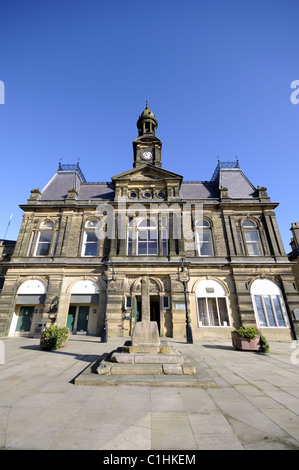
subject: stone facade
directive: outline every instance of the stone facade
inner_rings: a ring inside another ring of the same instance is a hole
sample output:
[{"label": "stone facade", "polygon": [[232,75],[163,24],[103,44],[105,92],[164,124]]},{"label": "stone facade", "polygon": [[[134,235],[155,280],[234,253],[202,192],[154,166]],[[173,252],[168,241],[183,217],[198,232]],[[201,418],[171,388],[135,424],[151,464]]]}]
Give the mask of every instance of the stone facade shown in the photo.
[{"label": "stone facade", "polygon": [[147,105],[137,122],[139,134],[133,144],[134,168],[114,176],[109,183],[87,183],[79,165],[60,165],[57,172],[42,191],[34,188],[26,204],[21,205],[24,215],[14,253],[6,268],[5,282],[0,297],[0,335],[33,334],[37,323],[67,325],[74,334],[88,334],[102,336],[104,325],[108,331],[108,336],[127,336],[132,334],[136,321],[142,320],[142,278],[148,277],[151,320],[157,322],[161,337],[184,337],[186,333],[186,308],[189,315],[193,337],[229,338],[232,330],[240,326],[258,325],[268,339],[287,340],[295,337],[298,324],[294,321],[294,310],[299,307],[299,296],[290,262],[284,250],[274,212],[278,204],[271,201],[265,187],[255,187],[246,177],[237,162],[219,162],[210,181],[184,182],[182,176],[162,168],[162,142],[156,137],[157,121]]}]

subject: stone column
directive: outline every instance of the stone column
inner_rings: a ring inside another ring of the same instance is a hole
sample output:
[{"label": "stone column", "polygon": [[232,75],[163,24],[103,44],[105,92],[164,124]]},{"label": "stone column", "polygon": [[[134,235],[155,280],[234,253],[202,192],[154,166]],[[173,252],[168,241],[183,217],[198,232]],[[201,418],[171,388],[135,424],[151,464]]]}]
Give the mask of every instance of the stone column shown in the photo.
[{"label": "stone column", "polygon": [[16,287],[17,277],[9,277],[7,274],[3,290],[2,290],[0,297],[0,337],[8,335],[9,330],[14,310],[16,301]]},{"label": "stone column", "polygon": [[157,322],[153,321],[150,321],[150,311],[149,288],[149,280],[147,275],[142,278],[142,287],[141,291],[142,295],[142,321],[136,323],[132,337],[132,346],[135,348],[140,348],[140,352],[158,352],[160,345],[160,340]]},{"label": "stone column", "polygon": [[150,321],[150,308],[149,289],[149,280],[147,276],[144,276],[141,283],[142,307],[142,321]]}]

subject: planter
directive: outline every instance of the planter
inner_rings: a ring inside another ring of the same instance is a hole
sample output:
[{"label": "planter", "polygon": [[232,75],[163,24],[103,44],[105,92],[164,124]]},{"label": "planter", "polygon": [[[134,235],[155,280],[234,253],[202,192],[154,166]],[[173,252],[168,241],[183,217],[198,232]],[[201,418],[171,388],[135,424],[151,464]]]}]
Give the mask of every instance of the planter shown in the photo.
[{"label": "planter", "polygon": [[[55,348],[52,348],[48,347],[43,338],[41,338],[40,341],[40,348],[43,350],[52,350]],[[67,339],[58,347],[54,349],[58,349],[62,348],[67,345],[68,341],[68,339]]]},{"label": "planter", "polygon": [[69,329],[65,327],[59,327],[56,325],[52,325],[42,333],[40,341],[40,348],[44,350],[55,350],[59,349],[63,347],[67,344],[68,340],[69,333]]},{"label": "planter", "polygon": [[243,337],[237,333],[236,332],[232,332],[231,334],[232,338],[232,344],[235,348],[239,350],[250,351],[262,351],[261,339],[260,335],[256,335],[254,338],[250,339]]}]

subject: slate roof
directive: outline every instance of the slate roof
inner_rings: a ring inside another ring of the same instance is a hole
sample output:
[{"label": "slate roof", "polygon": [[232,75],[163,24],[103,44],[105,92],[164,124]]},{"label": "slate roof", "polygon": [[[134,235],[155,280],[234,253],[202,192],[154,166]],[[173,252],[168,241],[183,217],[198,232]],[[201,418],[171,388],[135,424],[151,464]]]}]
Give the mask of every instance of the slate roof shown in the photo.
[{"label": "slate roof", "polygon": [[[257,197],[256,189],[246,177],[238,165],[232,164],[223,166],[219,163],[214,173],[211,181],[204,181],[182,182],[181,186],[180,195],[183,200],[206,199],[219,199],[219,187],[227,188],[229,197],[233,199],[249,199]],[[93,183],[87,183],[81,170],[77,171],[72,165],[67,165],[71,170],[66,170],[60,165],[59,169],[42,191],[40,200],[48,201],[55,200],[63,200],[67,197],[69,189],[75,188],[78,192],[78,200],[113,200],[115,194],[113,182]]]}]

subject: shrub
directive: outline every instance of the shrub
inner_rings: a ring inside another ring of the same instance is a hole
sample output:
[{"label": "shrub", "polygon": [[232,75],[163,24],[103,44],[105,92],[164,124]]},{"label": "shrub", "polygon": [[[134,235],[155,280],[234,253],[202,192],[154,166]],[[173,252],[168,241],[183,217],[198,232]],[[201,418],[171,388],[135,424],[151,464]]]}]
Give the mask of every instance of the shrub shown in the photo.
[{"label": "shrub", "polygon": [[66,327],[59,327],[56,325],[52,325],[42,333],[41,340],[42,347],[47,349],[54,350],[61,348],[66,341],[67,341],[69,333],[69,329]]}]

